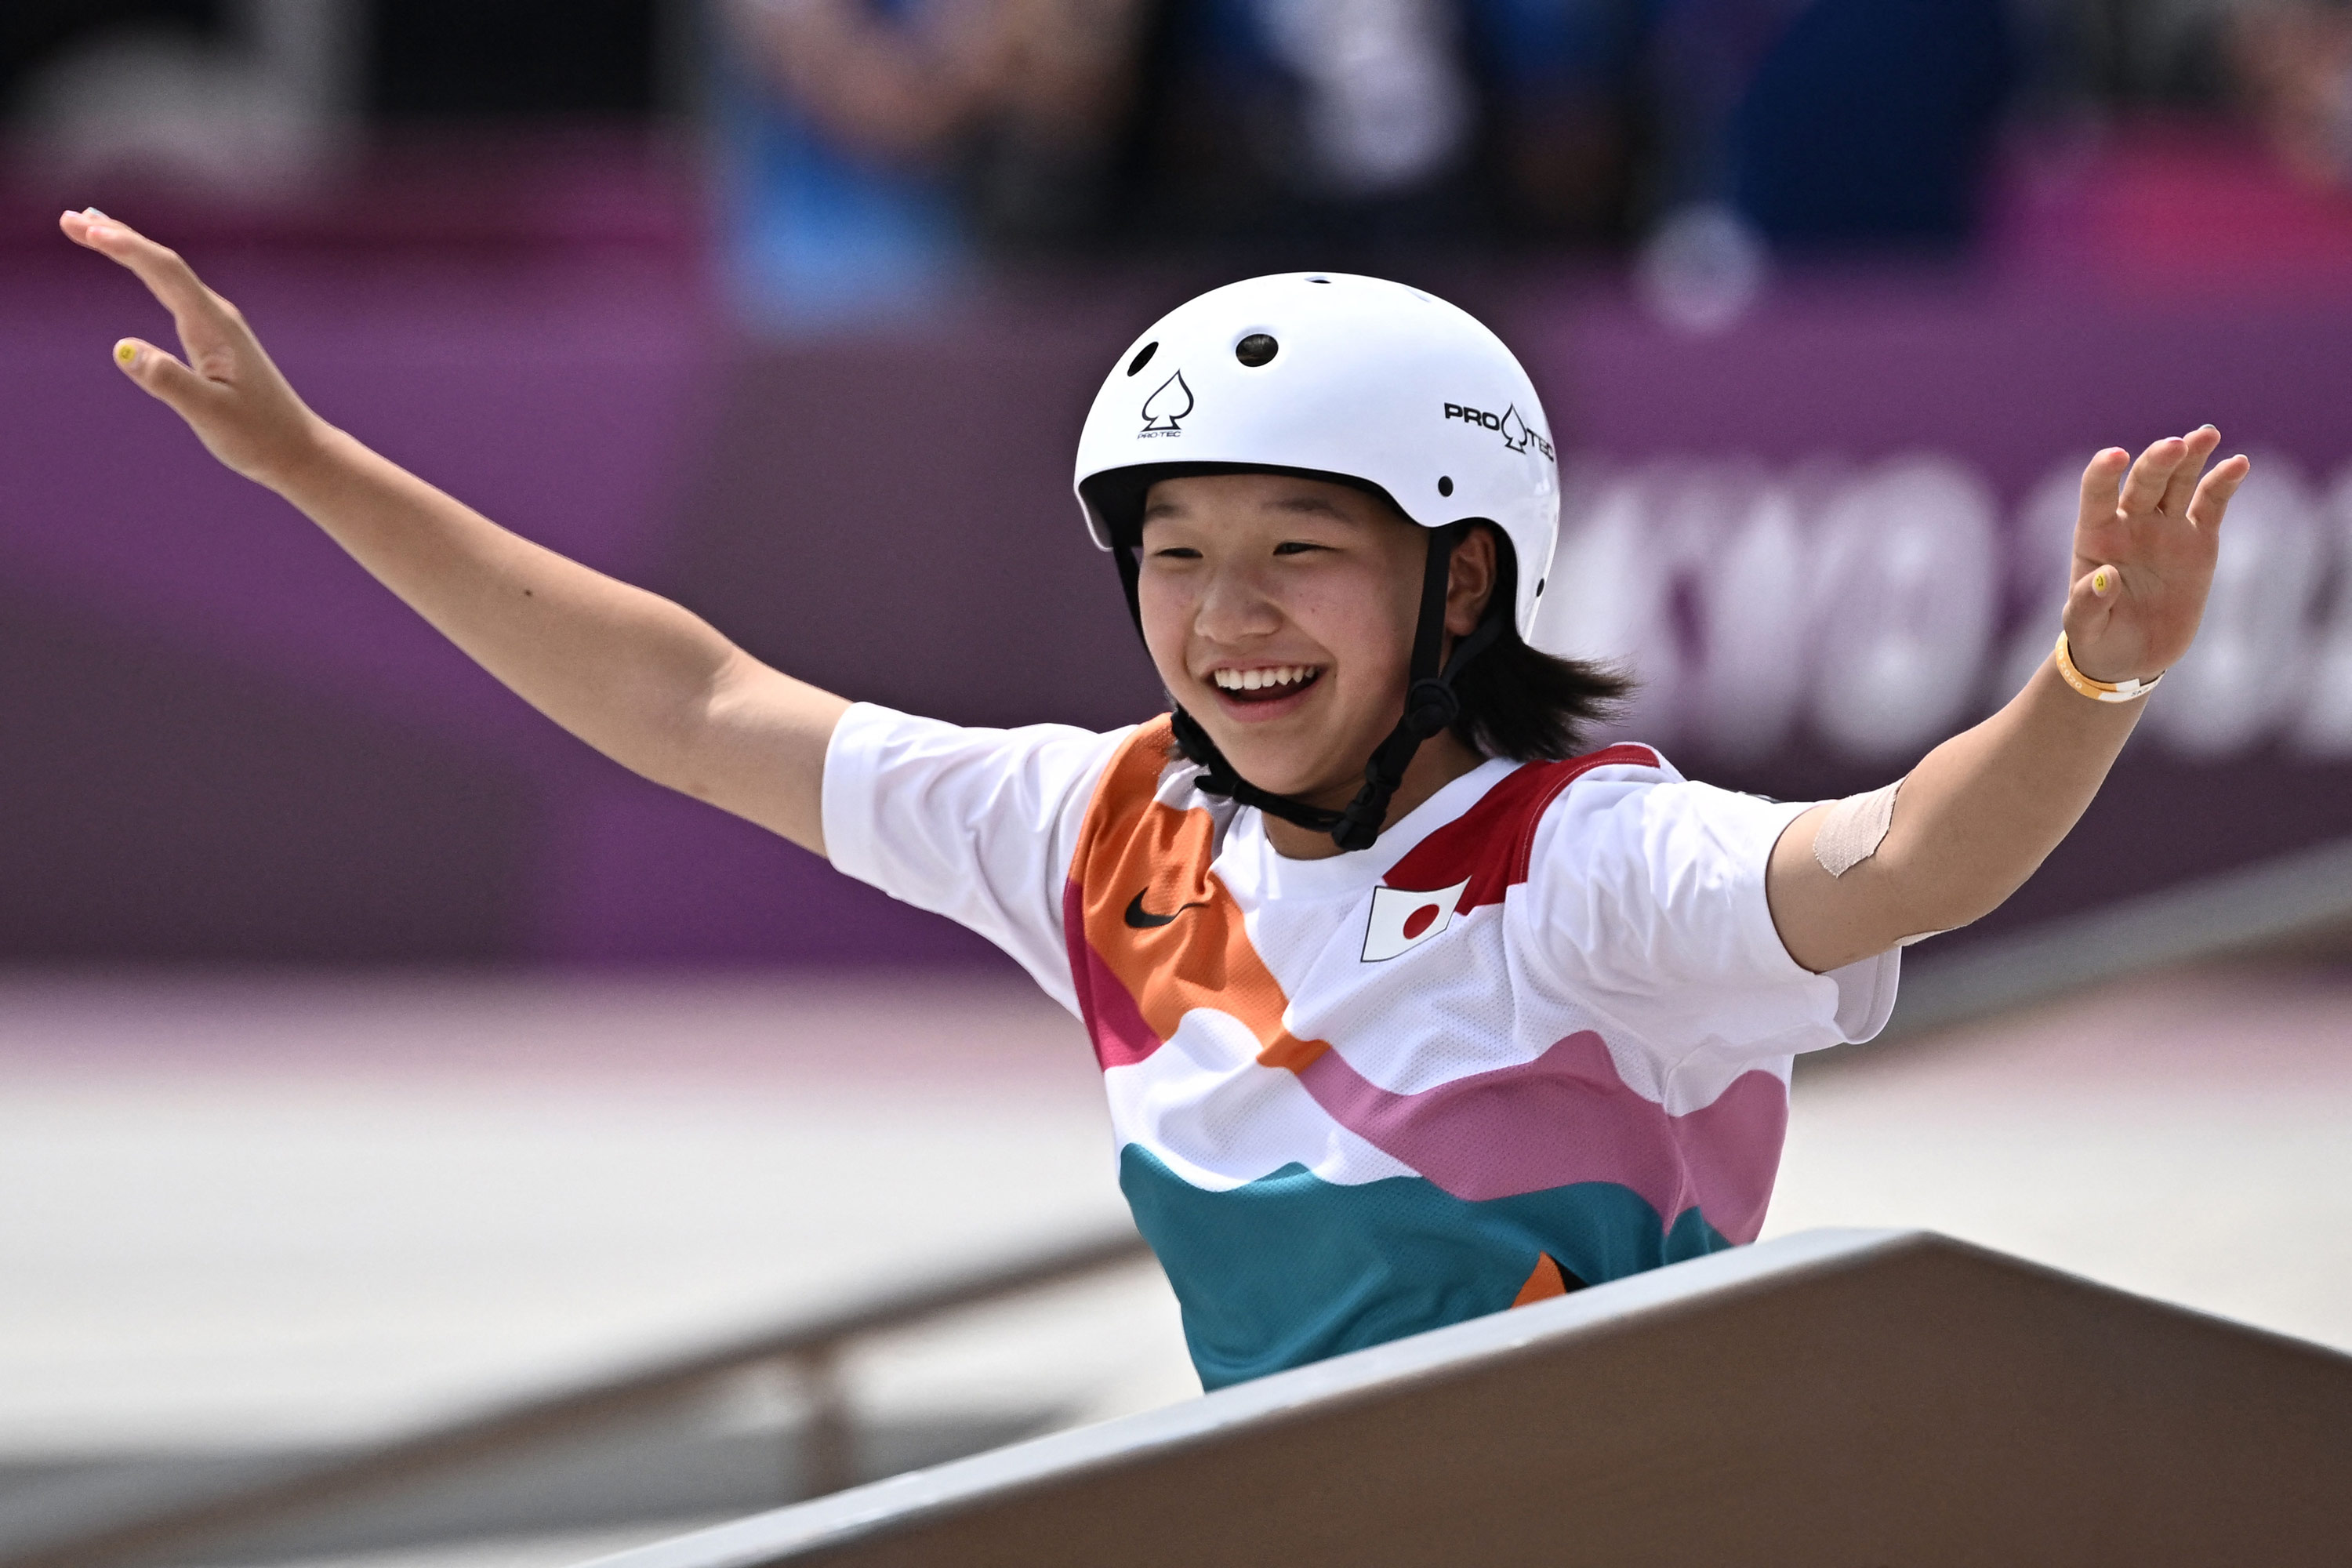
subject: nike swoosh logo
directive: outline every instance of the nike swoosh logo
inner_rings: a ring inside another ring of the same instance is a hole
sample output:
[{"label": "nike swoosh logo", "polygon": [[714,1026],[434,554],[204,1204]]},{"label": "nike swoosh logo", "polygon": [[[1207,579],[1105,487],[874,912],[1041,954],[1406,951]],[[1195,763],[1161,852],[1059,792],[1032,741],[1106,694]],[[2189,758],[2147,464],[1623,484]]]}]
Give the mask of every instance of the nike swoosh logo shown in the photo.
[{"label": "nike swoosh logo", "polygon": [[1125,924],[1131,929],[1145,930],[1163,927],[1171,923],[1178,916],[1189,910],[1208,907],[1205,902],[1188,903],[1167,914],[1153,913],[1144,909],[1143,899],[1148,889],[1139,891],[1124,912]]}]

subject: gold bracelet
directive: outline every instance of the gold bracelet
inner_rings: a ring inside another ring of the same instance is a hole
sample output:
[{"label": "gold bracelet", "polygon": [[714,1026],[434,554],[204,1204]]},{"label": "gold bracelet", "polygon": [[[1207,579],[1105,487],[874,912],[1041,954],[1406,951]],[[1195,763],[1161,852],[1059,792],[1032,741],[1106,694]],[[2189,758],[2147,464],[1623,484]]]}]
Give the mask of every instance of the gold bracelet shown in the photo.
[{"label": "gold bracelet", "polygon": [[2136,678],[2118,683],[2098,681],[2083,674],[2073,662],[2066,633],[2062,629],[2056,642],[2055,663],[2062,679],[2074,690],[2083,696],[2105,703],[2120,703],[2139,700],[2154,689],[2163,678],[2163,672],[2143,682]]}]

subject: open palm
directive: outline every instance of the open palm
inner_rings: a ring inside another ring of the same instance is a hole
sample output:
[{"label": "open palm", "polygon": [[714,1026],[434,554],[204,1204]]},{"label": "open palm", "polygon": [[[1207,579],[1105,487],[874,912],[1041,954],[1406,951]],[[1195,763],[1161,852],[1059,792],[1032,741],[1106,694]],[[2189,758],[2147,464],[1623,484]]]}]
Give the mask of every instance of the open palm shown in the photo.
[{"label": "open palm", "polygon": [[123,338],[114,346],[117,363],[138,385],[178,412],[217,459],[243,476],[272,486],[315,448],[323,425],[292,391],[235,307],[202,282],[178,254],[93,209],[63,215],[59,225],[68,237],[114,260],[136,275],[173,316],[185,362],[140,338]]},{"label": "open palm", "polygon": [[2074,661],[2085,676],[2105,681],[2152,679],[2178,660],[2192,643],[2213,577],[2223,514],[2252,466],[2242,455],[2205,471],[2221,437],[2210,424],[2184,437],[2158,440],[2135,461],[2121,448],[2111,448],[2094,458],[2084,476],[2064,626]]}]

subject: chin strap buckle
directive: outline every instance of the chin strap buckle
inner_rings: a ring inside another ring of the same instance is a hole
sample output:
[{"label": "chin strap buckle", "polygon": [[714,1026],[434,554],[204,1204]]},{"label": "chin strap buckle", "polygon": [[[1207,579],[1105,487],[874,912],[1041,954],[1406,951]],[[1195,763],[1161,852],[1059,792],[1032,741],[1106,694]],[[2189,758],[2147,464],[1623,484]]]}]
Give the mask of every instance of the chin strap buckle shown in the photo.
[{"label": "chin strap buckle", "polygon": [[1459,700],[1448,682],[1442,679],[1423,679],[1414,682],[1409,689],[1403,723],[1419,741],[1425,741],[1444,732],[1455,723],[1460,714]]}]

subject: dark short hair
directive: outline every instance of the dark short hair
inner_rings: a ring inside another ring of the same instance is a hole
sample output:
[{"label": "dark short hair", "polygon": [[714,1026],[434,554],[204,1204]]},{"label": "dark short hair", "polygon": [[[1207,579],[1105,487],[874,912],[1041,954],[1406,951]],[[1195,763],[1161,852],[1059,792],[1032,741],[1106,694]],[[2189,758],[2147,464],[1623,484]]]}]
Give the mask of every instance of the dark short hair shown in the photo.
[{"label": "dark short hair", "polygon": [[1492,534],[1496,547],[1497,574],[1490,605],[1506,618],[1498,639],[1463,668],[1454,685],[1462,710],[1452,732],[1476,752],[1514,761],[1563,760],[1585,752],[1589,729],[1621,713],[1635,684],[1623,669],[1604,662],[1559,657],[1533,647],[1520,637],[1512,621],[1517,569],[1511,543],[1499,528],[1478,522]]}]

